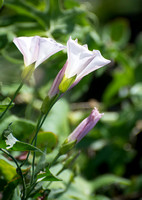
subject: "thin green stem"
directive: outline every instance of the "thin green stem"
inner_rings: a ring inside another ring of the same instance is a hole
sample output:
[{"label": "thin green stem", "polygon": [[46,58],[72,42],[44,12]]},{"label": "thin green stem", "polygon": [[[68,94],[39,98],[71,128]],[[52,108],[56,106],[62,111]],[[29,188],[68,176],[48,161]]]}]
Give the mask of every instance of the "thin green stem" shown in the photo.
[{"label": "thin green stem", "polygon": [[55,163],[58,159],[60,157],[60,153],[58,151],[58,153],[49,165],[48,168],[52,168],[50,167],[55,164]]},{"label": "thin green stem", "polygon": [[[32,145],[35,139],[35,135],[36,136],[40,129],[39,130],[40,123],[44,115],[44,114],[41,113],[39,118],[38,121],[37,125],[36,126],[36,132],[34,137],[31,143]],[[19,166],[21,167],[26,163],[29,157],[30,153],[30,151],[29,151],[26,158],[22,164]]]},{"label": "thin green stem", "polygon": [[15,163],[17,167],[18,171],[18,172],[21,177],[23,188],[23,194],[21,199],[24,200],[25,200],[26,190],[26,186],[24,177],[21,169],[17,161],[10,153],[5,150],[1,148],[0,149],[0,150],[12,159]]},{"label": "thin green stem", "polygon": [[[44,115],[42,112],[41,114],[38,121],[36,129],[36,132],[34,137],[31,143],[32,145],[34,143],[35,148],[36,147],[37,141],[37,136],[39,131],[41,127],[42,119],[44,116]],[[34,181],[34,171],[35,159],[36,153],[34,151],[33,157],[32,168],[32,172],[31,185]]]},{"label": "thin green stem", "polygon": [[[35,148],[37,144],[37,137],[38,133],[42,126],[48,114],[53,106],[56,102],[58,98],[60,95],[59,93],[50,106],[46,114],[42,113],[41,114],[38,121],[36,128],[36,132],[34,137],[31,143],[32,144],[34,143]],[[36,153],[34,152],[32,164],[32,172],[31,183],[29,184],[34,185],[35,179],[35,161]],[[30,152],[29,152],[25,161],[21,165],[22,167],[25,163],[26,162],[27,162]]]},{"label": "thin green stem", "polygon": [[23,82],[21,82],[21,83],[17,89],[9,104],[2,114],[1,113],[0,119],[3,117],[13,102],[18,93],[22,87],[23,86]]},{"label": "thin green stem", "polygon": [[[42,126],[47,116],[51,109],[54,104],[49,108],[49,109],[47,113],[45,114],[43,114],[42,112],[41,117],[38,123],[37,130],[34,137],[32,141],[32,145],[34,141],[35,142],[34,145],[36,148],[37,141],[37,137],[38,133]],[[32,176],[31,183],[35,182],[34,181],[34,172],[35,158],[36,154],[34,151],[32,166]],[[42,118],[43,116],[43,120]]]},{"label": "thin green stem", "polygon": [[26,196],[25,200],[27,199],[33,190],[34,188],[37,184],[38,183],[34,183],[31,187]]}]

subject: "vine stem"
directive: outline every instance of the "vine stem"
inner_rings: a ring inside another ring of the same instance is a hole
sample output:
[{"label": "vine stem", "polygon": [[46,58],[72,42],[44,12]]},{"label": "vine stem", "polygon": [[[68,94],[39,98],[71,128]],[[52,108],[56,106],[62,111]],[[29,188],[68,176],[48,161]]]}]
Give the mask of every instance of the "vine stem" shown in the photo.
[{"label": "vine stem", "polygon": [[49,165],[48,168],[51,168],[52,164],[53,166],[54,164],[58,159],[60,156],[60,154],[59,151],[53,160]]},{"label": "vine stem", "polygon": [[[51,109],[58,99],[60,95],[60,93],[59,93],[54,100],[48,109],[49,110],[45,113],[43,113],[41,112],[36,128],[36,131],[33,139],[31,143],[32,144],[34,143],[35,148],[37,144],[37,137],[38,133],[42,126],[47,116]],[[32,175],[30,184],[33,185],[32,190],[36,184],[35,177],[34,178],[35,174],[35,161],[36,153],[34,152],[32,164]],[[27,161],[30,154],[30,151],[27,156],[25,161],[23,161],[25,162],[21,164],[20,167],[24,165]],[[27,199],[30,194],[31,190],[30,191],[27,195],[26,198]]]},{"label": "vine stem", "polygon": [[15,163],[17,167],[19,174],[21,177],[23,188],[23,194],[21,199],[24,200],[25,200],[26,190],[26,186],[24,177],[21,169],[17,161],[10,153],[5,150],[1,148],[0,149],[0,150],[12,159]]},{"label": "vine stem", "polygon": [[[42,112],[41,114],[38,121],[36,129],[36,132],[34,137],[31,143],[32,145],[34,143],[35,148],[36,147],[37,141],[37,136],[40,129],[42,125],[42,117],[44,120],[43,116],[44,118],[44,114]],[[31,185],[34,181],[34,172],[35,158],[36,154],[34,151],[32,166],[32,172]]]},{"label": "vine stem", "polygon": [[[37,144],[37,137],[38,133],[42,126],[50,110],[50,108],[46,114],[44,114],[42,113],[40,118],[39,119],[37,126],[37,129],[34,137],[31,144],[35,143],[34,144],[35,148]],[[32,172],[31,185],[34,181],[34,173],[35,159],[36,154],[34,151],[32,166]]]},{"label": "vine stem", "polygon": [[15,93],[10,102],[2,114],[1,113],[0,119],[3,117],[13,102],[18,93],[22,87],[23,86],[23,82],[21,82],[21,83],[17,89]]},{"label": "vine stem", "polygon": [[[58,99],[60,95],[60,92],[53,101],[48,109],[49,110],[45,113],[47,114],[41,113],[41,117],[40,117],[37,125],[37,129],[34,137],[31,144],[35,143],[34,144],[35,148],[37,144],[37,137],[38,133],[42,126],[45,120],[51,109]],[[35,160],[36,152],[34,152],[32,166],[32,172],[31,185],[34,181],[34,172]]]}]

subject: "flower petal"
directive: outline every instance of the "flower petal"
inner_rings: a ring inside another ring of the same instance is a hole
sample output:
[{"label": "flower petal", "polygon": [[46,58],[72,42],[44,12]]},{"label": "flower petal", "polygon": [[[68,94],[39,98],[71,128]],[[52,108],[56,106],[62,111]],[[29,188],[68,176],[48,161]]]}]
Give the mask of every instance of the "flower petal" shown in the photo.
[{"label": "flower petal", "polygon": [[39,48],[39,39],[40,37],[38,36],[34,36],[36,37],[19,37],[14,39],[13,41],[19,50],[23,55],[24,56],[24,60],[25,66],[28,66],[35,62],[37,59]]},{"label": "flower petal", "polygon": [[19,37],[14,39],[13,41],[17,47],[23,55],[24,56],[24,60],[25,66],[28,66],[35,62],[35,68],[43,62],[48,58],[57,52],[65,48],[67,48],[66,47],[59,43],[58,43],[54,40],[50,38],[44,38],[37,36],[33,36],[35,37]]},{"label": "flower petal", "polygon": [[86,69],[85,67],[83,71],[82,69],[82,71],[78,76],[77,78],[80,79],[82,78],[93,71],[94,71],[104,66],[105,65],[109,64],[111,61],[104,58],[101,54],[99,50],[93,50],[94,55],[92,60],[91,61],[86,67]]},{"label": "flower petal", "polygon": [[43,62],[48,58],[59,51],[60,51],[66,48],[65,46],[59,43],[58,43],[54,40],[50,38],[40,38],[40,45],[39,52],[36,64],[35,63],[35,68]]},{"label": "flower petal", "polygon": [[67,43],[68,62],[68,64],[65,74],[66,77],[69,78],[75,75],[81,74],[80,73],[93,58],[92,55],[93,57],[93,52],[89,51],[86,47],[85,45],[85,47],[80,45],[75,41],[70,38]]}]

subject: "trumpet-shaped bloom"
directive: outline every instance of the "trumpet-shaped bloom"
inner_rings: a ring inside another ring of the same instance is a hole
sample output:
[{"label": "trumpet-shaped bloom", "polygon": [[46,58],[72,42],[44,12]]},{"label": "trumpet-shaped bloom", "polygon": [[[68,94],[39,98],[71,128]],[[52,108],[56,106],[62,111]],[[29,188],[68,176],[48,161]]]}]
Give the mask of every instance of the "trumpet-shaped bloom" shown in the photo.
[{"label": "trumpet-shaped bloom", "polygon": [[98,110],[96,109],[98,108],[94,108],[89,116],[82,121],[73,132],[69,135],[68,140],[68,142],[71,142],[76,140],[77,142],[77,143],[92,129],[100,119],[101,118],[103,114],[100,114]]},{"label": "trumpet-shaped bloom", "polygon": [[[92,72],[110,63],[110,60],[105,59],[101,54],[99,50],[94,50],[92,51],[88,50],[88,49],[87,45],[80,46],[82,45],[78,44],[77,40],[73,40],[70,38],[67,43],[67,54],[68,58],[66,63],[57,76],[49,92],[49,96],[52,97],[58,93],[59,91],[59,86],[61,82],[72,78],[73,77],[75,77],[75,81],[74,79],[72,84],[72,81],[70,86],[69,84],[69,88],[71,88],[75,86],[83,77]],[[64,80],[63,78],[64,76]]]},{"label": "trumpet-shaped bloom", "polygon": [[35,37],[19,37],[14,39],[13,41],[14,43],[22,54],[23,54],[24,60],[25,67],[26,66],[28,66],[34,63],[35,63],[35,68],[37,67],[43,62],[51,56],[59,51],[60,51],[66,47],[59,43],[58,43],[54,40],[50,38],[45,38],[37,36],[33,36]]},{"label": "trumpet-shaped bloom", "polygon": [[76,81],[79,80],[85,76],[93,71],[94,71],[109,63],[110,61],[106,59],[101,55],[100,51],[97,50],[89,51],[87,45],[82,45],[84,46],[79,45],[75,39],[75,41],[70,38],[67,43],[68,61],[68,63],[65,72],[65,76],[66,78],[70,78],[76,75]]}]

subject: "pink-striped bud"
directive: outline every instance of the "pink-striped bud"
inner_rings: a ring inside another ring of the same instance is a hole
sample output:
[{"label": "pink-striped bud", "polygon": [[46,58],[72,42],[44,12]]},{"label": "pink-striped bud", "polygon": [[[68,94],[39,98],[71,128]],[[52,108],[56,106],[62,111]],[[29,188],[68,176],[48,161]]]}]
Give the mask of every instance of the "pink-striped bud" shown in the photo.
[{"label": "pink-striped bud", "polygon": [[96,109],[98,108],[94,108],[89,116],[82,121],[73,132],[69,135],[68,140],[68,142],[76,141],[77,144],[91,129],[92,129],[100,119],[103,115],[104,114],[100,114],[98,110]]}]

